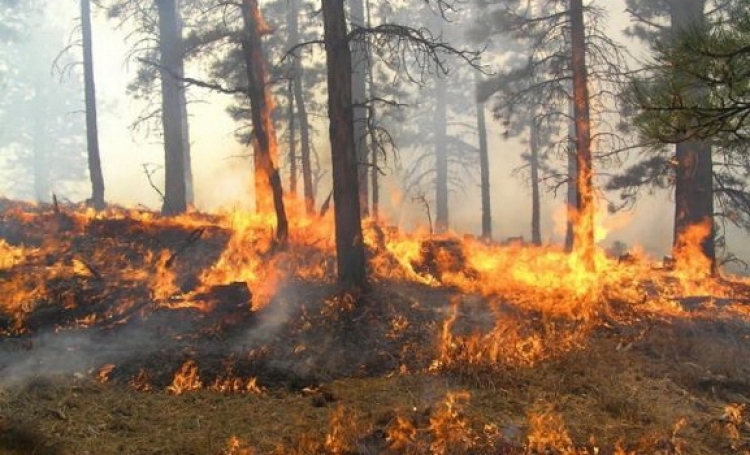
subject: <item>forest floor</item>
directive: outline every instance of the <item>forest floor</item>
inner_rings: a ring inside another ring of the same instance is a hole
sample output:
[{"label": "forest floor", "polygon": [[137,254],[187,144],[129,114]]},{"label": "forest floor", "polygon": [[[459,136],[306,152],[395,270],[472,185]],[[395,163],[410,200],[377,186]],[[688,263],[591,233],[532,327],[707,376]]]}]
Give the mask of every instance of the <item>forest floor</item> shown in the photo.
[{"label": "forest floor", "polygon": [[[502,293],[473,292],[456,285],[374,272],[373,288],[359,294],[343,293],[330,280],[331,254],[315,240],[276,251],[246,244],[267,274],[240,282],[228,276],[207,286],[207,271],[225,268],[226,253],[237,234],[213,216],[194,215],[174,222],[152,214],[118,211],[95,217],[78,208],[40,207],[0,200],[0,422],[0,454],[263,454],[750,454],[750,286],[740,279],[710,278],[711,286],[674,289],[675,275],[655,267],[636,281],[631,274],[586,300],[586,312],[554,311],[583,296],[572,293],[510,288]],[[400,262],[371,250],[371,260],[397,267]],[[468,281],[503,279],[467,271]],[[435,274],[439,263],[414,268]]]}]

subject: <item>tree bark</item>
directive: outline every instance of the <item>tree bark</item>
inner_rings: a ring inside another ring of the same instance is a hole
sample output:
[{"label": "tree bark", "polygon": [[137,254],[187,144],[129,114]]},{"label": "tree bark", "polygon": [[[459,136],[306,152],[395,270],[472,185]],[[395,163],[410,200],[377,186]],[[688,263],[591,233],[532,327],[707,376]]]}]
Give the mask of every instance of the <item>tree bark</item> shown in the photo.
[{"label": "tree bark", "polygon": [[297,133],[296,116],[294,102],[294,98],[293,81],[291,81],[288,87],[287,95],[288,113],[288,150],[289,172],[289,191],[293,196],[297,196],[297,188],[298,172],[296,147],[297,139]]},{"label": "tree bark", "polygon": [[[315,211],[315,202],[311,161],[310,129],[308,116],[304,98],[303,76],[304,72],[298,56],[294,56],[292,67],[292,87],[297,116],[296,118],[299,124],[300,144],[300,159],[305,207],[307,215],[313,215]],[[299,13],[297,0],[289,0],[287,16],[290,44],[295,45],[299,43]]]},{"label": "tree bark", "polygon": [[[367,44],[363,37],[351,41],[352,65],[352,97],[354,120],[354,131],[355,145],[359,162],[359,188],[360,206],[363,216],[367,216],[369,212],[368,168],[369,170],[367,131],[368,111],[365,105],[367,94],[367,80],[369,60]],[[350,0],[350,21],[353,28],[365,28],[365,10],[363,0]]]},{"label": "tree bark", "polygon": [[348,42],[344,6],[344,0],[322,0],[322,9],[324,21],[324,35],[327,69],[329,129],[333,175],[334,216],[335,220],[338,282],[348,286],[365,286],[367,281],[365,252],[362,233],[359,191],[359,171],[354,136],[354,118],[352,108],[352,69],[351,51]]},{"label": "tree bark", "polygon": [[263,20],[256,0],[244,0],[241,7],[244,25],[244,34],[242,44],[248,80],[248,95],[250,99],[253,130],[253,145],[255,154],[256,170],[256,189],[260,178],[262,187],[271,193],[255,194],[261,208],[265,208],[264,201],[271,200],[276,217],[277,223],[276,239],[280,244],[286,241],[288,233],[288,221],[286,215],[283,198],[283,191],[279,171],[275,164],[278,157],[278,146],[276,134],[272,118],[273,105],[267,85],[268,72],[266,60],[262,50],[261,33],[265,31],[265,24]]},{"label": "tree bark", "polygon": [[308,115],[303,95],[304,91],[302,77],[303,71],[300,64],[296,63],[297,68],[294,84],[295,99],[300,127],[300,137],[301,161],[303,185],[303,193],[305,201],[306,212],[309,216],[315,213],[315,198],[311,160],[311,148],[310,129]]},{"label": "tree bark", "polygon": [[371,215],[374,220],[379,220],[379,215],[380,199],[379,166],[378,155],[375,150],[371,150],[371,161],[372,169],[370,170],[372,199],[371,210]]},{"label": "tree bark", "polygon": [[576,142],[575,107],[572,97],[569,101],[569,115],[570,119],[568,131],[568,140],[567,163],[568,178],[566,200],[566,220],[565,243],[565,251],[569,253],[573,251],[574,237],[574,226],[576,217],[578,200],[577,179]]},{"label": "tree bark", "polygon": [[[675,187],[675,210],[673,244],[673,255],[678,265],[689,261],[690,245],[691,240],[690,232],[695,229],[707,229],[707,234],[700,241],[698,248],[709,262],[709,273],[716,273],[715,230],[713,220],[714,210],[712,147],[704,141],[693,140],[676,144]],[[676,39],[679,39],[678,35],[692,27],[705,25],[704,11],[705,7],[705,0],[680,1],[670,3],[671,28]],[[690,78],[691,76],[677,73],[676,78]]]},{"label": "tree bark", "polygon": [[587,269],[593,270],[595,266],[594,258],[595,252],[594,214],[593,165],[591,146],[588,77],[586,62],[585,30],[582,0],[570,0],[571,26],[572,66],[573,77],[576,136],[576,161],[577,167],[576,186],[578,194],[574,232],[573,252],[580,258]]},{"label": "tree bark", "polygon": [[435,231],[439,233],[447,232],[449,225],[449,218],[448,197],[449,193],[448,182],[448,156],[446,140],[447,120],[447,82],[442,76],[435,79],[435,100],[436,106],[434,120],[435,141],[436,175],[435,183],[436,197],[436,208]]},{"label": "tree bark", "polygon": [[[289,151],[288,149],[289,171],[290,175],[289,182],[289,191],[293,196],[297,196],[298,168],[298,160],[296,147],[297,141],[297,125],[295,107],[294,80],[296,76],[296,71],[295,64],[297,61],[296,55],[292,64],[287,94],[288,112],[288,132],[289,136],[288,141]],[[287,34],[288,40],[287,47],[290,49],[297,45],[299,40],[298,25],[298,5],[296,0],[287,0]]]},{"label": "tree bark", "polygon": [[476,104],[477,114],[477,130],[479,142],[480,172],[481,204],[482,233],[481,237],[486,240],[491,240],[492,236],[491,205],[491,192],[489,156],[488,148],[485,109],[484,103],[480,102]]},{"label": "tree bark", "polygon": [[[380,192],[379,173],[378,148],[373,144],[375,140],[371,133],[370,139],[371,149],[370,151],[372,168],[370,169],[371,179],[371,195],[372,199],[371,208],[371,215],[376,222],[379,218]],[[368,60],[367,70],[368,72],[368,83],[370,99],[374,99],[374,78],[372,62]],[[377,116],[377,112],[375,106],[371,106],[369,110],[369,115],[368,122],[369,128],[376,128]],[[369,0],[366,0],[367,28],[371,27],[371,5]],[[367,50],[369,59],[369,47]]]},{"label": "tree bark", "polygon": [[90,0],[81,0],[82,41],[83,49],[84,81],[86,116],[87,150],[88,166],[92,189],[91,203],[96,210],[101,210],[105,208],[104,190],[104,182],[101,164],[98,134],[98,124],[97,107],[95,91],[95,81],[93,67],[93,51]]},{"label": "tree bark", "polygon": [[532,192],[532,207],[531,232],[532,244],[538,246],[542,245],[541,236],[541,208],[539,176],[539,130],[536,121],[532,114],[530,124],[530,156],[529,160],[530,168],[530,176]]},{"label": "tree bark", "polygon": [[189,204],[187,179],[189,162],[186,158],[189,154],[189,144],[187,128],[185,97],[185,89],[182,79],[184,75],[183,49],[180,18],[178,8],[178,0],[156,0],[159,18],[159,42],[161,58],[160,65],[162,96],[162,113],[165,153],[165,196],[162,213],[172,215],[185,212]]}]

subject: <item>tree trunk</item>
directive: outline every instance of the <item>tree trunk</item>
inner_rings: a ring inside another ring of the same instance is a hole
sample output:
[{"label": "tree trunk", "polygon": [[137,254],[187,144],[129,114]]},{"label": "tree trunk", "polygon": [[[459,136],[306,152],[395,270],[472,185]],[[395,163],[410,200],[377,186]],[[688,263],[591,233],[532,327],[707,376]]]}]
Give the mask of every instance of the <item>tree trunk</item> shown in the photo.
[{"label": "tree trunk", "polygon": [[303,191],[305,202],[306,212],[309,216],[315,213],[315,195],[313,185],[313,178],[311,160],[311,153],[310,130],[308,116],[303,96],[302,72],[301,65],[296,61],[296,66],[294,84],[295,99],[300,126],[301,160],[303,187]]},{"label": "tree trunk", "polygon": [[[716,273],[715,230],[713,220],[714,203],[713,184],[713,167],[711,146],[704,141],[692,140],[676,144],[675,189],[675,210],[673,244],[673,255],[678,265],[683,264],[695,258],[690,258],[691,247],[697,247],[708,261],[709,273]],[[670,3],[672,29],[675,35],[695,26],[705,26],[704,10],[705,0],[682,1]],[[693,233],[697,232],[707,232],[702,238],[696,239]],[[689,78],[689,75],[677,74],[677,78]],[[698,241],[699,245],[690,245]]]},{"label": "tree trunk", "polygon": [[[307,111],[304,101],[303,74],[303,70],[298,56],[294,56],[292,66],[292,86],[294,100],[299,124],[300,142],[300,161],[302,174],[303,192],[305,203],[306,212],[309,216],[315,213],[315,202],[311,161],[310,136],[310,130]],[[289,44],[294,45],[299,44],[299,26],[298,17],[299,13],[297,0],[289,0],[287,16],[289,35]]]},{"label": "tree trunk", "polygon": [[477,112],[477,130],[479,141],[480,173],[481,199],[482,238],[486,240],[491,240],[492,236],[491,207],[490,178],[490,170],[487,139],[487,133],[485,113],[485,104],[480,102],[476,104]]},{"label": "tree trunk", "polygon": [[[690,262],[694,263],[695,257],[690,257],[694,247],[703,254],[708,261],[709,269],[705,272],[716,273],[715,234],[713,219],[713,205],[714,197],[713,192],[712,155],[710,145],[700,141],[691,141],[676,145],[675,188],[675,211],[673,245],[673,255],[678,265]],[[694,232],[706,232],[697,239]]]},{"label": "tree trunk", "polygon": [[434,122],[435,139],[436,175],[435,186],[436,184],[436,209],[435,230],[438,234],[448,231],[449,222],[448,201],[449,188],[448,187],[448,156],[446,140],[447,120],[447,102],[446,98],[447,82],[442,76],[435,79],[435,102],[436,104]]},{"label": "tree trunk", "polygon": [[[371,134],[370,138],[371,150],[370,149],[372,167],[370,171],[371,175],[371,185],[372,201],[371,214],[374,220],[378,220],[379,216],[380,193],[379,182],[379,175],[378,148],[374,144],[375,139]],[[368,83],[370,99],[374,99],[374,83],[373,66],[368,59]],[[376,128],[377,114],[375,106],[371,106],[369,113],[369,120],[368,122],[369,128]],[[368,28],[371,27],[371,9],[370,0],[366,1],[367,24]],[[368,58],[369,56],[369,47],[368,49]]]},{"label": "tree trunk", "polygon": [[324,21],[324,35],[327,69],[329,123],[329,130],[333,176],[333,189],[338,279],[340,283],[349,286],[366,286],[366,264],[361,222],[358,162],[354,137],[354,121],[352,109],[352,69],[351,52],[348,42],[344,6],[344,0],[322,0],[322,9]]},{"label": "tree trunk", "polygon": [[[368,192],[368,172],[369,166],[367,132],[368,111],[365,105],[367,94],[367,80],[369,59],[367,45],[364,37],[360,37],[351,41],[352,67],[352,98],[354,118],[354,131],[355,145],[359,162],[359,188],[360,206],[363,216],[369,215]],[[353,29],[365,27],[365,10],[363,0],[350,0],[350,20]]]},{"label": "tree trunk", "polygon": [[576,186],[578,194],[577,212],[575,217],[573,251],[580,258],[587,269],[593,270],[595,265],[594,258],[595,252],[594,213],[593,166],[591,142],[588,81],[586,61],[585,30],[582,0],[570,0],[571,28],[572,64],[574,93],[573,97],[575,110],[576,140],[576,161],[577,167]]},{"label": "tree trunk", "polygon": [[102,172],[98,137],[97,112],[97,107],[95,91],[95,83],[93,67],[92,34],[90,0],[81,0],[82,41],[83,49],[84,81],[86,116],[87,148],[88,166],[92,189],[91,203],[96,210],[101,210],[105,207],[104,192],[104,181]]},{"label": "tree trunk", "polygon": [[540,196],[539,173],[539,130],[535,119],[532,114],[530,124],[530,156],[529,160],[530,168],[530,176],[532,192],[532,209],[531,230],[532,244],[538,246],[542,245],[541,236],[541,205]]},{"label": "tree trunk", "polygon": [[372,204],[371,216],[374,220],[378,220],[379,216],[380,193],[379,182],[379,169],[378,154],[375,150],[371,150],[371,162],[372,168],[370,172],[371,174],[371,182]]},{"label": "tree trunk", "polygon": [[[297,126],[294,102],[294,79],[295,75],[294,66],[292,66],[287,89],[288,121],[288,141],[289,181],[289,191],[293,196],[297,195],[298,166],[296,146],[297,140]],[[287,47],[290,49],[296,45],[298,40],[298,19],[297,4],[296,0],[287,0],[287,32],[288,40]]]},{"label": "tree trunk", "polygon": [[170,215],[186,212],[189,203],[187,178],[189,165],[186,159],[189,153],[189,144],[186,126],[185,88],[181,79],[184,75],[182,35],[177,0],[156,0],[159,16],[159,41],[161,58],[160,65],[162,96],[162,114],[165,150],[165,196],[162,213]]},{"label": "tree trunk", "polygon": [[288,112],[288,155],[290,180],[289,183],[289,191],[293,196],[297,196],[297,183],[298,175],[297,162],[296,143],[297,139],[294,100],[293,81],[290,81],[287,94]]},{"label": "tree trunk", "polygon": [[573,251],[574,237],[574,226],[576,217],[578,200],[577,179],[576,143],[575,139],[576,135],[576,126],[574,121],[575,115],[575,107],[572,97],[569,101],[569,115],[570,119],[568,131],[567,172],[568,170],[568,176],[566,202],[566,220],[565,243],[565,251],[569,253]]},{"label": "tree trunk", "polygon": [[[283,198],[283,191],[279,171],[275,164],[278,157],[278,144],[272,117],[273,105],[267,85],[267,65],[262,49],[261,34],[267,30],[256,0],[244,0],[241,6],[245,33],[242,40],[243,54],[245,61],[248,80],[248,95],[250,99],[253,130],[253,144],[256,166],[256,179],[260,178],[262,187],[270,190],[270,194],[255,194],[261,208],[265,206],[264,201],[272,200],[277,222],[276,240],[282,244],[286,241],[288,233],[288,221],[286,215]],[[255,186],[258,188],[258,179]]]}]

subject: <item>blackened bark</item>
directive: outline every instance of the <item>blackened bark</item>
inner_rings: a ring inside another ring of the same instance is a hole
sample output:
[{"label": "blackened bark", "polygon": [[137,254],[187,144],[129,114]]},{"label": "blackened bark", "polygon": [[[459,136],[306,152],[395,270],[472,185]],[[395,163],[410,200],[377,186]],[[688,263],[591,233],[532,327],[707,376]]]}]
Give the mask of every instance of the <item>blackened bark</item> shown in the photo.
[{"label": "blackened bark", "polygon": [[[315,206],[311,160],[310,130],[307,110],[304,100],[303,69],[298,57],[295,55],[292,65],[292,88],[297,115],[296,118],[299,123],[300,145],[300,160],[302,175],[303,191],[306,213],[312,216],[315,212]],[[298,19],[299,13],[297,0],[289,0],[287,17],[290,45],[299,44],[299,23]]]},{"label": "blackened bark", "polygon": [[436,199],[436,209],[435,230],[438,234],[448,231],[449,222],[448,201],[449,190],[448,185],[448,154],[446,141],[447,119],[447,83],[444,78],[438,77],[435,82],[435,100],[436,106],[434,120],[435,138],[436,177],[435,181]]},{"label": "blackened bark", "polygon": [[[678,265],[690,258],[684,256],[687,238],[686,234],[693,229],[699,229],[705,225],[708,229],[708,235],[700,242],[700,249],[710,264],[710,273],[716,273],[715,229],[713,222],[714,208],[712,147],[704,141],[692,140],[676,144],[675,187],[675,210],[673,244],[673,254]],[[704,11],[705,7],[705,0],[683,0],[670,2],[670,15],[672,32],[679,40],[679,34],[693,27],[705,25]],[[677,73],[676,78],[681,78],[687,82],[691,76]]]},{"label": "blackened bark", "polygon": [[[373,219],[378,220],[379,216],[380,194],[378,150],[383,150],[374,144],[375,138],[371,132],[370,137],[371,150],[370,151],[372,167],[370,171],[371,175],[371,195],[372,199],[371,208],[371,215]],[[368,60],[367,71],[368,69],[368,83],[370,99],[374,99],[374,79],[372,62]],[[375,106],[370,106],[368,124],[372,133],[377,127],[377,112]],[[367,27],[371,27],[371,8],[370,1],[367,0],[366,6],[367,18]],[[369,58],[369,46],[367,50]]]},{"label": "blackened bark", "polygon": [[327,69],[329,129],[333,175],[334,212],[336,235],[337,269],[339,283],[349,286],[365,286],[367,278],[364,243],[362,234],[359,189],[358,157],[356,153],[354,134],[354,121],[352,107],[352,69],[351,52],[348,42],[344,6],[344,0],[322,0],[322,9],[324,21],[324,35]]},{"label": "blackened bark", "polygon": [[162,96],[162,113],[165,153],[165,196],[162,213],[172,215],[185,212],[188,206],[188,186],[186,177],[188,166],[186,159],[189,145],[186,127],[185,87],[181,79],[184,77],[183,50],[180,20],[177,0],[156,0],[159,17],[159,42],[161,58],[160,65]]},{"label": "blackened bark", "polygon": [[588,75],[586,63],[585,28],[583,17],[583,9],[582,0],[570,0],[573,87],[574,91],[573,98],[575,111],[576,139],[576,154],[577,174],[576,178],[577,198],[577,211],[575,221],[573,250],[581,259],[586,269],[593,269],[595,265],[594,260],[595,249],[594,216],[593,164],[591,148],[590,114],[589,109]]},{"label": "blackened bark", "polygon": [[378,155],[373,149],[371,152],[371,163],[372,167],[371,171],[371,182],[372,204],[371,217],[376,220],[379,218],[380,193],[379,182],[379,168]]},{"label": "blackened bark", "polygon": [[98,137],[97,108],[95,89],[95,81],[93,67],[93,51],[90,0],[81,0],[82,41],[83,49],[84,81],[86,116],[87,148],[88,166],[92,189],[91,203],[96,210],[102,210],[105,206],[104,193],[105,189],[101,163]]},{"label": "blackened bark", "polygon": [[692,258],[685,255],[688,238],[686,234],[692,229],[708,228],[708,233],[701,241],[699,246],[702,253],[710,261],[710,273],[716,273],[715,236],[713,218],[713,205],[714,197],[713,192],[712,157],[710,145],[698,141],[677,144],[676,149],[675,184],[675,213],[673,247],[673,254],[678,265]]},{"label": "blackened bark", "polygon": [[[289,76],[289,82],[287,94],[288,114],[288,149],[289,172],[290,176],[289,181],[289,191],[293,196],[297,196],[298,166],[298,160],[296,147],[297,139],[297,125],[295,107],[294,84],[294,79],[297,74],[293,65]],[[287,0],[287,31],[288,41],[287,45],[290,49],[298,44],[298,6],[296,0]]]},{"label": "blackened bark", "polygon": [[484,103],[479,102],[476,106],[477,110],[477,130],[479,141],[480,175],[481,199],[482,238],[489,241],[492,237],[491,204],[489,157],[487,138],[485,107]]},{"label": "blackened bark", "polygon": [[[359,188],[360,206],[363,216],[369,215],[368,192],[368,161],[367,121],[368,113],[366,103],[368,66],[369,61],[367,44],[363,36],[351,41],[352,67],[352,97],[354,121],[354,130],[355,146],[359,162]],[[350,17],[352,28],[363,28],[365,24],[365,10],[363,0],[350,0]]]},{"label": "blackened bark", "polygon": [[296,147],[297,137],[297,131],[296,118],[294,103],[293,81],[290,81],[287,93],[288,121],[288,150],[289,172],[289,192],[294,196],[296,196],[297,192],[298,168]]},{"label": "blackened bark", "polygon": [[[241,7],[245,32],[242,40],[243,54],[245,61],[248,80],[248,95],[250,99],[256,169],[256,189],[260,178],[262,187],[269,189],[277,222],[276,240],[281,243],[286,241],[288,233],[288,221],[286,215],[283,198],[283,190],[279,172],[275,164],[278,157],[278,143],[272,119],[272,103],[267,85],[267,64],[262,49],[261,34],[264,29],[264,23],[256,0],[244,0]],[[260,207],[264,207],[264,201],[268,200],[269,194],[255,194]]]},{"label": "blackened bark", "polygon": [[578,200],[577,179],[576,142],[575,141],[576,129],[574,120],[575,116],[575,109],[572,97],[569,101],[569,111],[570,121],[568,131],[568,140],[567,163],[568,178],[566,200],[566,221],[565,244],[565,251],[569,253],[573,251],[574,237],[574,221],[576,217]]},{"label": "blackened bark", "polygon": [[303,96],[302,72],[301,65],[297,64],[298,68],[295,72],[294,88],[295,98],[300,128],[300,140],[302,176],[303,182],[303,191],[305,202],[306,212],[309,216],[315,213],[315,196],[314,192],[311,159],[310,129],[307,111]]},{"label": "blackened bark", "polygon": [[530,169],[530,176],[532,192],[532,208],[531,231],[532,245],[541,246],[541,209],[539,171],[539,129],[533,115],[530,122],[530,141],[529,139],[530,153],[529,161]]}]

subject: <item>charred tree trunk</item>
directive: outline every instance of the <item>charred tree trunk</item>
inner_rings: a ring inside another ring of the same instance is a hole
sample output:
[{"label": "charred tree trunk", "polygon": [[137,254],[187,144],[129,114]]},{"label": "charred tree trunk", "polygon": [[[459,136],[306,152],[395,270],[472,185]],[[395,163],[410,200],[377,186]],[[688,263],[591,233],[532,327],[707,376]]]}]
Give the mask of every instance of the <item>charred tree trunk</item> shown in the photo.
[{"label": "charred tree trunk", "polygon": [[297,196],[297,181],[298,175],[296,145],[297,140],[296,123],[296,117],[294,103],[293,81],[290,81],[287,94],[288,114],[288,150],[289,172],[289,191],[293,196]]},{"label": "charred tree trunk", "polygon": [[[377,139],[371,132],[370,137],[371,150],[370,148],[371,160],[371,167],[370,171],[371,177],[371,185],[372,201],[371,214],[373,219],[377,220],[379,216],[380,193],[379,190],[379,167],[378,156],[379,150],[382,151],[382,144],[376,146],[375,141],[381,139]],[[374,83],[373,66],[368,59],[368,83],[370,99],[374,99]],[[374,104],[369,108],[369,115],[368,124],[371,131],[377,128],[377,114]],[[371,12],[370,1],[367,0],[366,4],[367,22],[367,27],[371,27]],[[369,47],[367,56],[369,57]]]},{"label": "charred tree trunk", "polygon": [[286,241],[288,233],[288,225],[283,198],[283,191],[279,171],[275,164],[278,157],[278,143],[272,119],[272,103],[267,85],[267,69],[265,57],[262,50],[261,34],[269,31],[263,20],[256,0],[244,0],[241,7],[245,32],[242,41],[242,45],[248,80],[248,95],[250,100],[253,129],[253,144],[256,167],[256,189],[260,178],[261,186],[268,192],[255,195],[261,209],[265,208],[264,201],[272,200],[277,222],[276,240],[281,243]]},{"label": "charred tree trunk", "polygon": [[[351,42],[352,66],[352,97],[354,121],[354,129],[355,145],[359,162],[359,188],[360,206],[363,216],[369,215],[368,172],[369,166],[367,133],[368,111],[365,105],[367,94],[367,81],[369,58],[366,40],[361,36]],[[365,28],[365,10],[363,0],[350,0],[350,19],[352,28]]]},{"label": "charred tree trunk", "polygon": [[345,285],[352,286],[366,286],[366,264],[361,222],[359,191],[359,172],[354,135],[354,117],[352,107],[352,69],[351,51],[348,43],[344,5],[344,0],[322,0],[322,9],[324,21],[324,35],[327,69],[329,129],[333,175],[334,216],[335,221],[338,281]]},{"label": "charred tree trunk", "polygon": [[492,237],[490,176],[489,161],[485,112],[485,107],[484,103],[477,103],[477,130],[479,142],[480,174],[481,200],[482,238],[489,241]]},{"label": "charred tree trunk", "polygon": [[160,65],[162,96],[162,113],[165,153],[165,196],[162,212],[171,215],[186,212],[189,202],[187,176],[189,172],[189,161],[185,159],[189,154],[189,144],[187,128],[185,97],[185,88],[182,80],[184,76],[183,49],[180,19],[177,0],[157,0],[159,19],[159,42],[161,58]]},{"label": "charred tree trunk", "polygon": [[310,130],[307,110],[304,101],[303,95],[302,72],[301,65],[296,63],[297,70],[295,72],[294,87],[295,99],[300,127],[300,137],[301,161],[303,185],[303,192],[305,201],[306,213],[310,215],[315,213],[315,194],[313,184],[313,177],[311,159],[311,153]]},{"label": "charred tree trunk", "polygon": [[569,253],[573,251],[574,237],[574,225],[576,217],[578,200],[577,179],[576,143],[575,139],[576,135],[575,114],[573,99],[569,99],[569,115],[570,119],[568,131],[567,172],[568,170],[568,176],[566,202],[566,216],[565,251]]},{"label": "charred tree trunk", "polygon": [[443,77],[436,78],[435,95],[436,107],[434,121],[435,135],[436,181],[435,179],[436,193],[436,210],[435,229],[437,233],[442,233],[448,230],[449,223],[448,202],[449,186],[448,179],[448,154],[446,141],[447,119],[447,82]]},{"label": "charred tree trunk", "polygon": [[[289,190],[292,195],[297,196],[298,167],[298,163],[296,146],[297,142],[297,125],[295,105],[294,79],[296,76],[296,69],[294,65],[297,61],[296,56],[289,75],[288,93],[287,91],[289,136],[288,140],[289,148],[288,154],[290,179],[289,180]],[[298,31],[298,6],[296,0],[287,0],[287,24],[288,48],[292,48],[299,42]]]},{"label": "charred tree trunk", "polygon": [[[297,116],[296,118],[299,123],[300,145],[300,161],[302,174],[303,192],[306,212],[309,216],[315,213],[315,202],[311,161],[310,134],[310,129],[307,111],[304,100],[303,75],[303,70],[298,57],[295,55],[292,65],[292,89]],[[299,13],[297,0],[289,0],[289,9],[287,14],[287,18],[289,29],[289,40],[290,44],[295,45],[299,43],[299,26],[298,17]]]},{"label": "charred tree trunk", "polygon": [[709,273],[716,273],[715,232],[713,220],[713,183],[711,146],[701,141],[689,141],[691,142],[676,144],[675,187],[675,212],[673,246],[673,255],[678,265],[689,260],[690,242],[695,241],[689,233],[694,229],[706,231],[705,235],[699,241],[698,248],[709,262]]},{"label": "charred tree trunk", "polygon": [[379,190],[379,169],[378,154],[374,149],[371,151],[372,169],[370,170],[371,176],[372,210],[371,215],[373,219],[378,220],[379,216],[380,193]]},{"label": "charred tree trunk", "polygon": [[589,106],[588,76],[586,62],[585,30],[582,0],[570,0],[571,27],[572,67],[574,92],[573,97],[575,110],[576,140],[576,162],[577,166],[576,185],[578,194],[575,218],[573,252],[578,255],[587,269],[593,270],[595,250],[594,215],[593,163],[591,147],[590,115]]},{"label": "charred tree trunk", "polygon": [[[704,141],[692,140],[676,144],[675,188],[675,210],[673,244],[673,255],[678,265],[689,260],[689,242],[695,241],[689,233],[694,230],[705,230],[706,234],[697,246],[709,263],[709,273],[716,273],[715,231],[713,220],[714,211],[713,176],[713,167],[711,146]],[[694,27],[705,27],[704,9],[706,0],[683,1],[670,3],[672,30],[675,36]],[[676,74],[678,78],[691,78],[688,74]]]},{"label": "charred tree trunk", "polygon": [[101,210],[105,207],[104,192],[104,182],[101,164],[98,135],[98,124],[97,107],[95,91],[95,83],[93,67],[93,51],[90,0],[81,0],[82,43],[83,48],[84,81],[86,116],[87,149],[88,167],[92,188],[91,203],[96,210]]},{"label": "charred tree trunk", "polygon": [[530,175],[532,194],[532,207],[531,232],[532,244],[538,246],[542,245],[541,234],[541,207],[539,177],[539,129],[533,115],[530,122],[530,139],[529,143],[530,147],[529,163],[530,167]]}]

